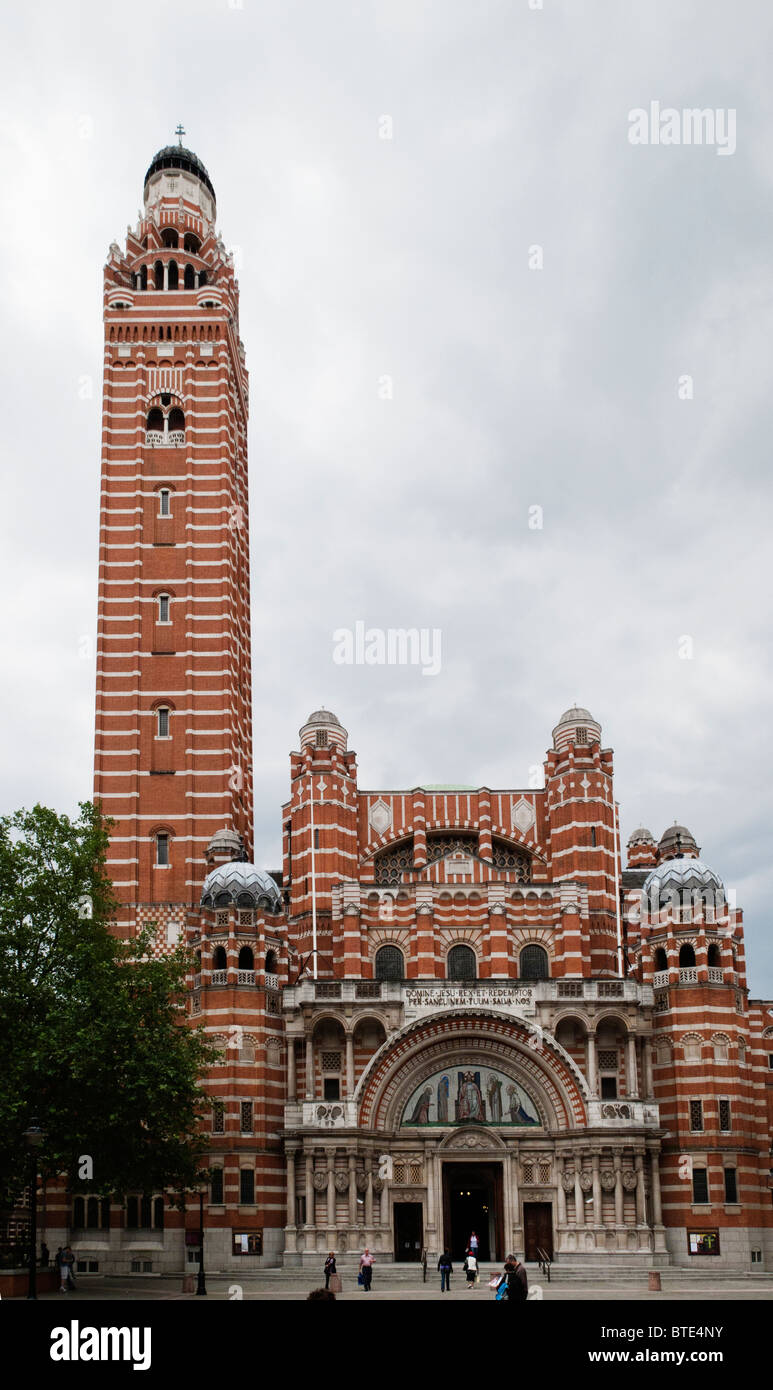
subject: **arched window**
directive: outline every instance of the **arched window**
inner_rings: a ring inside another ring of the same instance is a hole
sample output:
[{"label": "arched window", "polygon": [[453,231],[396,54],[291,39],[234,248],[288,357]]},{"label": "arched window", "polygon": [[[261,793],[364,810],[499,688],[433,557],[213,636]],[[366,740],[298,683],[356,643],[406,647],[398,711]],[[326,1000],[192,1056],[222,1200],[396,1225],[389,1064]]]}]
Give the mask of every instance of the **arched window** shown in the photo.
[{"label": "arched window", "polygon": [[148,414],[146,422],[146,430],[155,432],[162,433],[164,429],[164,418],[162,410],[155,406]]},{"label": "arched window", "polygon": [[711,967],[721,967],[721,952],[718,943],[711,943],[708,948],[708,953],[707,964]]},{"label": "arched window", "polygon": [[384,945],[376,952],[374,964],[376,979],[386,981],[402,981],[405,973],[404,964],[404,957],[402,951],[394,945]]},{"label": "arched window", "polygon": [[169,290],[177,290],[179,280],[177,263],[174,261],[170,261],[168,265],[168,277],[167,282]]},{"label": "arched window", "polygon": [[148,284],[148,270],[147,265],[142,265],[140,269],[140,290],[147,290]]},{"label": "arched window", "polygon": [[199,287],[206,285],[208,283],[207,276],[207,272],[203,269],[199,274]]},{"label": "arched window", "polygon": [[224,1200],[223,1167],[216,1167],[211,1170],[210,1189],[210,1204],[215,1205],[222,1205]]},{"label": "arched window", "polygon": [[226,951],[223,946],[217,946],[214,951],[213,956],[213,970],[223,970],[227,969],[227,960]]},{"label": "arched window", "polygon": [[157,716],[157,729],[156,736],[159,738],[168,738],[171,736],[170,729],[170,712],[168,707],[159,707],[156,712]]},{"label": "arched window", "polygon": [[199,238],[193,233],[189,232],[184,235],[183,249],[188,253],[198,254],[200,250],[200,243]]},{"label": "arched window", "polygon": [[184,275],[184,288],[187,290],[193,289],[195,285],[195,273],[193,267],[189,264],[185,266]]},{"label": "arched window", "polygon": [[140,1225],[142,1229],[150,1229],[152,1225],[152,1211],[151,1196],[148,1194],[143,1194],[140,1203]]},{"label": "arched window", "polygon": [[178,249],[179,245],[179,237],[177,231],[171,228],[165,228],[162,233],[162,245],[170,249]]},{"label": "arched window", "polygon": [[549,965],[547,951],[542,947],[535,944],[525,946],[520,955],[519,974],[521,979],[538,980],[549,978]]},{"label": "arched window", "polygon": [[74,1198],[73,1204],[72,1223],[74,1228],[80,1229],[85,1227],[85,1199],[79,1196]]},{"label": "arched window", "polygon": [[269,950],[266,955],[264,966],[265,973],[270,974],[277,974],[278,966],[277,957],[275,951]]},{"label": "arched window", "polygon": [[185,419],[184,412],[179,407],[175,407],[170,411],[168,419],[169,423],[169,434],[180,433],[184,432],[185,426]]},{"label": "arched window", "polygon": [[663,971],[668,969],[668,961],[666,949],[662,947],[657,947],[655,954],[655,971]]},{"label": "arched window", "polygon": [[238,969],[250,971],[254,970],[254,955],[252,949],[248,946],[243,946],[240,950],[238,960]]},{"label": "arched window", "polygon": [[171,621],[170,614],[170,596],[167,594],[160,594],[158,597],[158,614],[157,621],[160,623],[168,623]]},{"label": "arched window", "polygon": [[685,943],[680,947],[679,956],[679,964],[680,968],[685,968],[694,967],[696,964],[695,950],[691,944]]},{"label": "arched window", "polygon": [[154,284],[156,290],[163,290],[164,284],[164,269],[162,261],[156,261],[154,267]]},{"label": "arched window", "polygon": [[153,1206],[153,1226],[158,1229],[163,1229],[164,1225],[164,1201],[163,1196],[158,1196],[154,1199]]},{"label": "arched window", "polygon": [[254,1204],[254,1170],[250,1169],[241,1169],[240,1174],[240,1204]]},{"label": "arched window", "polygon": [[159,493],[159,515],[163,517],[167,517],[171,515],[171,491],[167,488],[162,488]]},{"label": "arched window", "polygon": [[447,964],[447,975],[450,980],[474,980],[477,976],[477,965],[474,951],[469,946],[463,945],[453,946],[448,955]]},{"label": "arched window", "polygon": [[87,1205],[87,1227],[90,1229],[95,1229],[99,1227],[99,1206],[98,1199],[94,1196],[88,1198]]},{"label": "arched window", "polygon": [[169,834],[161,832],[156,835],[156,862],[157,866],[169,866]]}]

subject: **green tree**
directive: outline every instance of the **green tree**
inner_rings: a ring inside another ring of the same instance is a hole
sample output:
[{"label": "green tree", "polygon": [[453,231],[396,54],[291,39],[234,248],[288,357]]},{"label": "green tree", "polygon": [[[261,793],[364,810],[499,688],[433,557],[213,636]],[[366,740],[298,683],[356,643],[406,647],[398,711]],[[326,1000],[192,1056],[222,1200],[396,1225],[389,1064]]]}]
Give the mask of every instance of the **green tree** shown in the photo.
[{"label": "green tree", "polygon": [[[116,905],[105,867],[110,824],[92,803],[81,803],[77,822],[41,806],[0,818],[0,1129],[0,1205],[9,1206],[29,1180],[29,1160],[23,1133],[34,1115],[47,1134],[39,1155],[39,1172],[48,1177],[66,1174],[73,1189],[103,1194],[171,1189],[180,1194],[201,1181],[204,1144],[198,1125],[209,1105],[201,1081],[215,1054],[200,1028],[186,1023],[184,977],[192,958],[182,945],[158,960],[151,955],[150,932],[124,942],[109,930]],[[93,1160],[93,1178],[78,1177],[84,1154]]]}]

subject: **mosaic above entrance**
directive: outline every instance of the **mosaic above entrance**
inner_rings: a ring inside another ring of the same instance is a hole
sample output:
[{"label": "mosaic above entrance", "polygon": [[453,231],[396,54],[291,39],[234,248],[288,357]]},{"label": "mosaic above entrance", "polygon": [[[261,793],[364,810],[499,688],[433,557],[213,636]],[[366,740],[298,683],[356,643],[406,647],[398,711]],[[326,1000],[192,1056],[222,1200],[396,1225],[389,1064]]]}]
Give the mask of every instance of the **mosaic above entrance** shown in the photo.
[{"label": "mosaic above entrance", "polygon": [[540,1123],[537,1108],[530,1096],[511,1077],[487,1067],[477,1068],[446,1069],[433,1075],[416,1088],[404,1109],[400,1123],[404,1126],[449,1126],[473,1123],[480,1125],[513,1126],[536,1125]]}]

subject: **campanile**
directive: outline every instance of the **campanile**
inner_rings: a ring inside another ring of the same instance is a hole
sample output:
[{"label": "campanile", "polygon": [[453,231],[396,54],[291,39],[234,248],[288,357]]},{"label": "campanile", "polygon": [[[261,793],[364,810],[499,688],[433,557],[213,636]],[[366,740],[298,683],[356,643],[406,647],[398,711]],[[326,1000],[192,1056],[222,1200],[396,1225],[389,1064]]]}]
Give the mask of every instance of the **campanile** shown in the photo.
[{"label": "campanile", "polygon": [[226,826],[240,836],[246,859],[252,856],[252,759],[247,456],[248,377],[239,329],[239,292],[232,261],[216,228],[216,198],[211,178],[198,156],[179,143],[159,150],[145,174],[142,215],[126,235],[125,250],[112,243],[104,273],[104,364],[94,797],[114,821],[108,867],[120,906],[116,929],[129,937],[146,921],[156,922],[159,948],[183,935],[191,913],[197,912],[207,865],[203,854],[214,833]]}]

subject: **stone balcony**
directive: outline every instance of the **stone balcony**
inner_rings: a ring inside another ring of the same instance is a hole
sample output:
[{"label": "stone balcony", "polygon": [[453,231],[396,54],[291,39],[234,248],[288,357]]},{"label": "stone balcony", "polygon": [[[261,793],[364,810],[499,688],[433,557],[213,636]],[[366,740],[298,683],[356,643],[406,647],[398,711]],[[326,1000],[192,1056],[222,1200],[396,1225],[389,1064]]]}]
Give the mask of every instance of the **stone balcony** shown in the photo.
[{"label": "stone balcony", "polygon": [[652,986],[629,979],[562,979],[534,981],[494,980],[450,981],[446,980],[378,981],[353,979],[335,980],[305,980],[297,985],[285,988],[283,995],[284,1011],[291,1011],[304,1004],[331,1001],[363,1004],[370,1001],[401,1004],[408,1010],[430,1011],[443,1008],[479,1006],[512,1009],[520,1013],[534,1012],[537,1004],[573,999],[599,1003],[615,1000],[651,1006],[653,1002]]},{"label": "stone balcony", "polygon": [[617,1100],[588,1100],[587,1105],[589,1127],[612,1128],[627,1128],[632,1126],[658,1129],[660,1124],[659,1105],[653,1101],[644,1101],[637,1099],[619,1099]]}]

